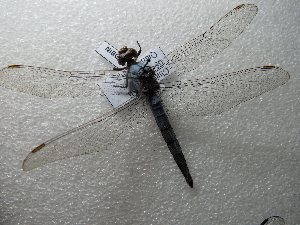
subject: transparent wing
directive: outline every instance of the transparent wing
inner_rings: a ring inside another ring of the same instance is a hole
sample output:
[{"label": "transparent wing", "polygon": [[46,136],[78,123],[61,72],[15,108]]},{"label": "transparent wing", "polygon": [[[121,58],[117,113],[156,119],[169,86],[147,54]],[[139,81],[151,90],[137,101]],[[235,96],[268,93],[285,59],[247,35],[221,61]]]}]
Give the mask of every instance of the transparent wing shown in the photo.
[{"label": "transparent wing", "polygon": [[252,20],[256,14],[258,10],[257,6],[253,4],[243,4],[238,6],[232,10],[224,16],[215,24],[207,31],[203,34],[196,37],[189,41],[185,44],[172,51],[167,57],[173,64],[176,70],[170,77],[178,76],[186,73],[196,68],[201,64],[209,60],[214,56],[223,50],[235,39],[239,36]]},{"label": "transparent wing", "polygon": [[270,66],[263,67],[260,67],[247,69],[201,80],[199,79],[173,82],[169,83],[164,83],[165,87],[161,93],[161,97],[165,107],[169,115],[199,115],[204,116],[222,113],[241,103],[251,99],[280,86],[287,82],[290,77],[288,72],[278,67]]},{"label": "transparent wing", "polygon": [[61,98],[66,97],[70,98],[77,97],[84,97],[101,95],[102,93],[101,89],[95,84],[100,82],[106,74],[106,71],[65,71],[39,67],[18,65],[12,65],[4,68],[0,70],[0,86],[9,89],[45,98]]},{"label": "transparent wing", "polygon": [[145,114],[148,109],[145,104],[145,99],[136,99],[130,102],[130,105],[126,105],[118,110],[113,110],[102,116],[82,125],[70,130],[47,141],[35,148],[25,159],[22,167],[24,171],[28,171],[48,163],[63,159],[104,150],[114,143],[121,134],[135,127],[135,125],[138,121],[143,119]]}]

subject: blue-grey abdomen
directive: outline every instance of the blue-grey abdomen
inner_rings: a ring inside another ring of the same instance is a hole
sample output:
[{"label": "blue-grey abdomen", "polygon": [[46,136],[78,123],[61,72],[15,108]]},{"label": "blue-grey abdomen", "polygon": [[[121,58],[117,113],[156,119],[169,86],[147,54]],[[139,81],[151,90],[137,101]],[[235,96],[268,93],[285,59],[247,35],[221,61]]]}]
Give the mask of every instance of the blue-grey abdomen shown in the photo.
[{"label": "blue-grey abdomen", "polygon": [[[176,136],[165,112],[162,105],[161,101],[158,96],[154,93],[149,97],[152,112],[155,118],[157,124],[160,130],[165,141],[168,145],[174,143],[174,142],[178,142]],[[178,144],[176,149],[172,147],[172,151],[170,148],[171,153],[173,154],[180,153],[181,151],[180,145]]]},{"label": "blue-grey abdomen", "polygon": [[193,181],[188,168],[185,158],[183,154],[179,143],[169,121],[167,116],[163,108],[162,102],[155,92],[150,92],[152,93],[148,93],[148,96],[151,109],[154,116],[157,124],[166,143],[173,157],[185,178],[188,184],[192,187],[193,187]]}]

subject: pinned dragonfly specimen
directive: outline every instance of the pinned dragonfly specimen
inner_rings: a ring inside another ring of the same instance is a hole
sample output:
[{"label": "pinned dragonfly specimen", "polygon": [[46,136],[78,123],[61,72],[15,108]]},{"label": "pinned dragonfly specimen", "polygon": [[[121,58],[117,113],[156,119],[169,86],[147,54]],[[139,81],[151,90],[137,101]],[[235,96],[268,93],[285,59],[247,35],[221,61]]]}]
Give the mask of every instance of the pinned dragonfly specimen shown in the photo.
[{"label": "pinned dragonfly specimen", "polygon": [[[289,73],[278,67],[268,66],[252,68],[204,79],[200,79],[189,73],[189,80],[183,80],[182,77],[223,50],[235,39],[239,36],[252,20],[257,12],[257,6],[253,4],[242,4],[233,9],[223,17],[207,31],[169,53],[166,57],[175,69],[175,71],[169,70],[170,74],[164,79],[157,71],[157,65],[152,66],[150,60],[135,61],[140,54],[134,50],[122,49],[120,53],[118,62],[126,67],[119,66],[124,72],[119,86],[120,76],[113,75],[107,78],[104,71],[65,71],[29,66],[16,65],[7,67],[0,70],[0,83],[2,87],[46,98],[77,97],[99,96],[104,99],[106,94],[95,84],[101,80],[106,79],[102,84],[113,83],[109,86],[113,94],[128,88],[127,98],[118,103],[113,110],[100,117],[57,136],[45,142],[32,150],[23,162],[23,170],[28,171],[48,163],[63,159],[104,150],[113,144],[129,127],[133,127],[142,120],[150,108],[164,139],[176,162],[190,187],[193,187],[193,181],[179,143],[168,119],[168,115],[172,117],[184,115],[203,116],[219,114],[241,103],[281,86],[289,80]],[[114,101],[123,94],[114,94]]]}]

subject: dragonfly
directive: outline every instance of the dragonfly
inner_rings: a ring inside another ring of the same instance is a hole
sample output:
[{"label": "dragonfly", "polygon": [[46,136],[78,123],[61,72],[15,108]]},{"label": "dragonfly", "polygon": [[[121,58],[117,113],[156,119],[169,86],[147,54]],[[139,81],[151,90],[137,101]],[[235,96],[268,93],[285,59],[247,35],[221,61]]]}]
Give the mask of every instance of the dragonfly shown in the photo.
[{"label": "dragonfly", "polygon": [[[204,33],[196,37],[175,49],[166,56],[175,68],[174,72],[161,81],[155,80],[157,75],[150,66],[146,66],[148,62],[141,63],[135,60],[140,53],[136,52],[125,60],[119,62],[127,66],[123,68],[126,73],[128,84],[132,86],[136,95],[116,108],[97,118],[63,133],[35,147],[23,161],[22,170],[27,171],[58,160],[106,150],[116,142],[128,130],[140,123],[145,122],[145,117],[152,111],[158,126],[176,162],[189,186],[193,188],[193,181],[180,145],[170,124],[176,118],[188,115],[195,116],[201,116],[216,115],[226,111],[244,102],[285,84],[290,78],[289,73],[283,69],[275,66],[265,66],[246,69],[208,78],[199,78],[196,74],[191,72],[229,46],[244,30],[254,18],[258,10],[257,6],[253,4],[241,4],[230,11]],[[65,71],[39,67],[19,65],[11,65],[0,70],[0,86],[9,89],[45,98],[68,98],[98,96],[100,98],[107,98],[97,84],[108,76],[106,70],[86,71]],[[139,81],[134,76],[139,70],[142,77],[151,77],[151,81]],[[139,67],[137,72],[132,66]],[[110,76],[114,79],[119,79],[115,76]],[[185,74],[189,79],[184,79]]]}]

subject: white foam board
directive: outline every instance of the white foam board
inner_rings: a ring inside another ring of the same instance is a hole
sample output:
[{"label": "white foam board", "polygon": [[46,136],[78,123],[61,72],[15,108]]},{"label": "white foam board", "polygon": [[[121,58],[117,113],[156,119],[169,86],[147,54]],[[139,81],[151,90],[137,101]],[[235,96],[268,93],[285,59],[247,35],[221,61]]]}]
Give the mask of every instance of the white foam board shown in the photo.
[{"label": "white foam board", "polygon": [[[96,97],[76,99],[44,99],[0,88],[1,120],[0,165],[1,169],[0,196],[0,223],[5,224],[259,224],[266,218],[275,215],[283,217],[287,224],[299,224],[299,66],[299,19],[300,3],[296,1],[253,0],[260,10],[248,28],[225,50],[199,68],[199,77],[209,77],[252,67],[268,65],[280,66],[290,73],[291,78],[288,83],[255,99],[249,101],[221,115],[196,118],[187,117],[173,124],[181,144],[194,180],[194,189],[189,188],[173,160],[156,127],[139,125],[121,138],[110,150],[56,162],[28,172],[21,171],[22,161],[33,148],[52,137],[103,114],[112,106]],[[1,4],[0,24],[1,32],[0,67],[17,64],[38,66],[66,70],[86,70],[107,69],[111,67],[94,50],[104,39],[118,48],[125,45],[135,47],[137,39],[145,50],[159,45],[166,53],[205,31],[229,11],[243,2],[234,0],[162,1],[55,1],[15,2],[3,0]]]}]

